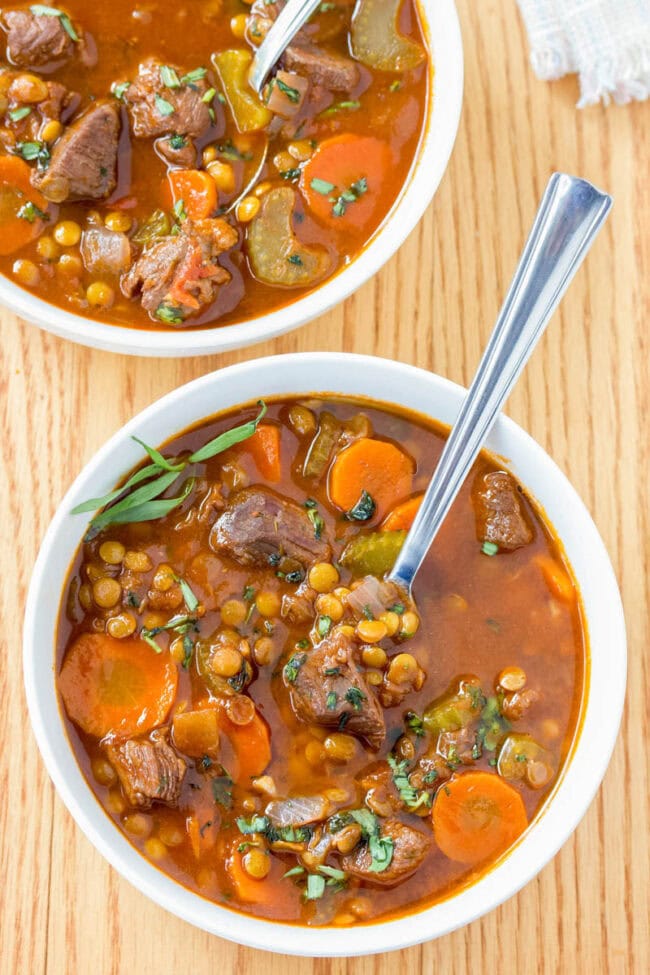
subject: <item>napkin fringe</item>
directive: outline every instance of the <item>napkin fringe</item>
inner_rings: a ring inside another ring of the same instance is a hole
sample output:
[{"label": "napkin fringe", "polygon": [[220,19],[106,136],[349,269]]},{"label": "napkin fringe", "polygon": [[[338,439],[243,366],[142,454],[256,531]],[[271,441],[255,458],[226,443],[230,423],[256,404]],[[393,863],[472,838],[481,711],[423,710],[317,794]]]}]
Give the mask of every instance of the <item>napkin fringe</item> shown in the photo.
[{"label": "napkin fringe", "polygon": [[650,6],[646,0],[517,0],[531,44],[531,66],[541,80],[556,80],[569,73],[578,72],[580,83],[579,109],[599,102],[625,104],[633,100],[644,100],[650,96]]},{"label": "napkin fringe", "polygon": [[639,43],[622,51],[616,58],[603,60],[589,67],[583,66],[580,75],[581,96],[576,106],[580,108],[596,104],[601,101],[607,106],[611,100],[620,105],[626,104],[633,100],[645,100],[650,94],[650,43]]}]

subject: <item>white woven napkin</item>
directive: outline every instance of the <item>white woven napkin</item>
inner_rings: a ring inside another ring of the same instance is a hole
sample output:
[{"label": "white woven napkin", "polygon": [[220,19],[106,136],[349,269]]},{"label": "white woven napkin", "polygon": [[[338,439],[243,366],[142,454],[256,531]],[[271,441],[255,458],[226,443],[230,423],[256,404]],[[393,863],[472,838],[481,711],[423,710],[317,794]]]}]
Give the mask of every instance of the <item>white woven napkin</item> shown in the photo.
[{"label": "white woven napkin", "polygon": [[595,104],[601,100],[605,105],[612,99],[619,104],[646,99],[650,94],[650,0],[518,0],[531,46],[531,62],[536,75],[542,80],[554,80],[574,71],[579,74],[581,96],[577,107]]}]

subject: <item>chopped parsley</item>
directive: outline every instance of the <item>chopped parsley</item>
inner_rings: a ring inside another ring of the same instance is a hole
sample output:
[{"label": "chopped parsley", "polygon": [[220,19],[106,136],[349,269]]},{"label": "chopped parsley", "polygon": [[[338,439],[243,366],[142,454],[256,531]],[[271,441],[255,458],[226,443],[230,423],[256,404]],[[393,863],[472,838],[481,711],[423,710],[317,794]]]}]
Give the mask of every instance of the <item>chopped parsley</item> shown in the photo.
[{"label": "chopped parsley", "polygon": [[183,645],[183,656],[182,665],[183,669],[188,670],[194,651],[194,643],[189,635],[185,634],[182,641]]},{"label": "chopped parsley", "polygon": [[255,814],[248,820],[244,817],[237,817],[236,824],[240,832],[244,835],[248,835],[258,833],[265,833],[269,827],[270,823],[269,818]]},{"label": "chopped parsley", "polygon": [[346,520],[364,522],[370,520],[376,512],[376,505],[374,500],[370,494],[364,489],[359,499],[351,509],[345,514]]},{"label": "chopped parsley", "polygon": [[167,65],[161,65],[159,70],[162,83],[166,87],[172,89],[177,89],[181,87],[181,82],[175,69]]},{"label": "chopped parsley", "polygon": [[33,224],[38,219],[45,221],[49,221],[51,217],[32,202],[29,201],[18,210],[17,215],[18,217],[27,221],[28,223]]},{"label": "chopped parsley", "polygon": [[186,209],[184,200],[180,198],[174,205],[173,209],[174,215],[178,222],[182,222],[186,220],[188,215]]},{"label": "chopped parsley", "polygon": [[377,873],[385,871],[389,867],[393,857],[394,843],[391,837],[380,837],[380,825],[376,816],[369,809],[358,809],[349,811],[351,818],[361,826],[362,834],[367,841],[371,860],[370,870]]},{"label": "chopped parsley", "polygon": [[363,615],[366,620],[371,621],[375,619],[373,612],[369,604],[363,606],[362,611]]},{"label": "chopped parsley", "polygon": [[405,723],[409,729],[413,730],[417,737],[424,737],[425,732],[422,718],[414,712],[410,711],[405,714]]},{"label": "chopped parsley", "polygon": [[389,87],[389,90],[394,93],[400,90],[402,86],[402,82],[399,80],[394,80]]},{"label": "chopped parsley", "polygon": [[337,705],[338,700],[338,696],[336,692],[331,691],[327,694],[326,701],[326,706],[327,710],[335,710]]},{"label": "chopped parsley", "polygon": [[186,607],[190,613],[194,613],[199,605],[199,601],[186,580],[179,577],[175,577],[175,580],[178,584],[181,590]]},{"label": "chopped parsley", "polygon": [[233,689],[237,693],[241,693],[246,683],[248,676],[248,672],[246,662],[244,659],[242,665],[238,673],[231,677],[227,678],[227,682]]},{"label": "chopped parsley", "polygon": [[311,189],[320,194],[326,196],[333,192],[336,188],[334,184],[319,178],[312,178],[310,185]]},{"label": "chopped parsley", "polygon": [[388,755],[387,760],[392,772],[394,783],[399,793],[400,797],[409,810],[413,811],[423,806],[431,806],[432,802],[432,794],[425,790],[419,792],[410,784],[408,776],[408,762],[404,760],[398,762],[392,755]]},{"label": "chopped parsley", "polygon": [[287,98],[292,104],[299,104],[301,96],[299,90],[293,87],[288,85],[279,78],[275,77],[275,82],[278,88]]},{"label": "chopped parsley", "polygon": [[493,556],[497,554],[499,550],[498,544],[488,541],[484,541],[481,547],[481,552],[486,555]]},{"label": "chopped parsley", "polygon": [[310,645],[310,640],[303,638],[296,643],[296,647],[301,650],[309,649]]},{"label": "chopped parsley", "polygon": [[305,900],[315,900],[321,898],[325,891],[325,879],[323,876],[316,874],[309,874],[307,878],[307,886],[303,896]]},{"label": "chopped parsley", "polygon": [[322,615],[318,617],[317,628],[318,635],[323,638],[327,636],[330,631],[332,624],[332,618],[326,615]]},{"label": "chopped parsley", "polygon": [[323,672],[325,676],[338,676],[341,672],[340,667],[332,667],[330,668],[326,668]]},{"label": "chopped parsley", "polygon": [[129,590],[127,594],[127,600],[126,598],[127,605],[133,608],[138,609],[140,608],[140,600],[137,594],[133,591]]},{"label": "chopped parsley", "polygon": [[309,505],[306,501],[305,506],[308,510],[308,517],[314,528],[314,535],[317,540],[321,539],[323,530],[325,526],[322,516],[317,512],[315,503]]},{"label": "chopped parsley", "polygon": [[8,114],[10,119],[14,122],[18,122],[27,117],[31,114],[32,110],[31,106],[22,106],[22,107],[10,110]]},{"label": "chopped parsley", "polygon": [[333,104],[319,113],[322,118],[331,115],[336,114],[341,111],[347,111],[345,110],[355,111],[361,109],[361,103],[357,100],[347,100]]},{"label": "chopped parsley", "polygon": [[112,91],[115,98],[120,101],[124,101],[126,92],[131,87],[131,82],[127,81],[113,86]]},{"label": "chopped parsley", "polygon": [[335,216],[340,217],[344,216],[347,211],[348,206],[355,202],[368,191],[368,185],[366,177],[364,177],[353,183],[336,198],[332,198],[333,206],[332,211]]},{"label": "chopped parsley", "polygon": [[291,255],[287,259],[290,264],[297,266],[303,266],[303,262],[301,256],[296,253]]},{"label": "chopped parsley", "polygon": [[400,602],[394,604],[389,607],[389,611],[394,612],[399,615],[403,615],[405,612],[405,606]]},{"label": "chopped parsley", "polygon": [[175,133],[170,136],[169,141],[170,147],[174,150],[181,150],[187,146],[187,139],[183,136]]},{"label": "chopped parsley", "polygon": [[357,686],[352,686],[347,691],[345,695],[346,701],[353,706],[354,711],[360,711],[363,706],[363,701],[366,700],[366,695]]},{"label": "chopped parsley", "polygon": [[180,80],[182,84],[192,87],[198,82],[204,79],[207,73],[207,69],[203,67],[200,67],[182,76]]},{"label": "chopped parsley", "polygon": [[160,95],[156,94],[154,100],[156,108],[160,115],[167,117],[174,114],[175,110],[174,106]]},{"label": "chopped parsley", "polygon": [[166,323],[175,325],[180,324],[184,321],[184,318],[181,309],[165,302],[162,302],[158,307],[155,313],[155,317]]},{"label": "chopped parsley", "polygon": [[232,791],[233,780],[222,767],[222,774],[211,779],[211,784],[214,801],[226,809],[231,809],[233,804]]},{"label": "chopped parsley", "polygon": [[305,868],[299,865],[290,869],[283,874],[283,879],[296,876],[303,875],[305,872]]},{"label": "chopped parsley", "polygon": [[35,141],[33,142],[21,142],[16,144],[15,150],[16,154],[20,155],[25,161],[36,161],[39,169],[43,170],[48,167],[50,159],[50,152],[48,146],[43,142]]},{"label": "chopped parsley", "polygon": [[281,171],[279,174],[281,179],[288,181],[294,181],[300,178],[301,172],[301,168],[292,168],[290,169]]},{"label": "chopped parsley", "polygon": [[307,656],[304,652],[299,654],[294,654],[289,660],[284,667],[283,672],[285,679],[288,683],[295,683],[300,669],[307,659]]},{"label": "chopped parsley", "polygon": [[245,601],[249,602],[253,600],[255,594],[255,590],[253,586],[248,585],[244,589],[242,594]]}]

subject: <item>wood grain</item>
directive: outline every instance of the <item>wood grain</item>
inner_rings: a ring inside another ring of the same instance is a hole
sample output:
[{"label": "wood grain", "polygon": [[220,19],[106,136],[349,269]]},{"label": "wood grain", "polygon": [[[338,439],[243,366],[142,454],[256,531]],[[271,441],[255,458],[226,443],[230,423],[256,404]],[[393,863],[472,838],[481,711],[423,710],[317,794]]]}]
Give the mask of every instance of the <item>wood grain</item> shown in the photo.
[{"label": "wood grain", "polygon": [[[650,468],[650,351],[648,345],[648,105],[577,110],[575,78],[549,85],[537,81],[529,70],[526,40],[513,0],[460,0],[466,56],[465,108],[453,160],[433,206],[401,251],[375,279],[326,317],[272,344],[221,357],[175,362],[133,360],[71,346],[1,312],[3,485],[0,494],[0,596],[3,620],[0,674],[0,972],[4,975],[69,975],[183,972],[262,975],[386,975],[440,971],[448,975],[487,973],[645,973],[650,971],[649,903],[648,688],[650,529],[647,491]],[[604,784],[575,835],[535,881],[499,909],[453,935],[404,952],[363,959],[313,962],[246,950],[209,936],[165,914],[122,880],[91,847],[53,792],[28,726],[21,676],[21,621],[30,572],[45,528],[66,487],[95,450],[132,414],[177,385],[217,367],[255,355],[311,349],[348,350],[397,357],[466,383],[479,357],[546,180],[554,168],[579,173],[614,193],[614,213],[508,405],[510,413],[551,453],[585,499],[609,548],[623,593],[629,631],[629,685],[622,733]]]}]

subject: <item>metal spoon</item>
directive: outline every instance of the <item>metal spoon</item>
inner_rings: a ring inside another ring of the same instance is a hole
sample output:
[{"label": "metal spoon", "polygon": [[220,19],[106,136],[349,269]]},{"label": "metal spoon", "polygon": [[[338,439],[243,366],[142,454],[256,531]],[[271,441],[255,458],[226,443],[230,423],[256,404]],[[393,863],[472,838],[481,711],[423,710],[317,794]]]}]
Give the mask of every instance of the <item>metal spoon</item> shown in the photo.
[{"label": "metal spoon", "polygon": [[291,41],[313,13],[320,5],[321,0],[288,0],[257,51],[253,60],[249,76],[249,83],[259,95],[269,75]]},{"label": "metal spoon", "polygon": [[549,181],[517,269],[484,354],[425,494],[421,505],[387,581],[394,583],[410,597],[413,581],[437,533],[473,464],[504,403],[546,328],[554,311],[599,231],[612,205],[612,198],[583,179],[555,172]]}]

